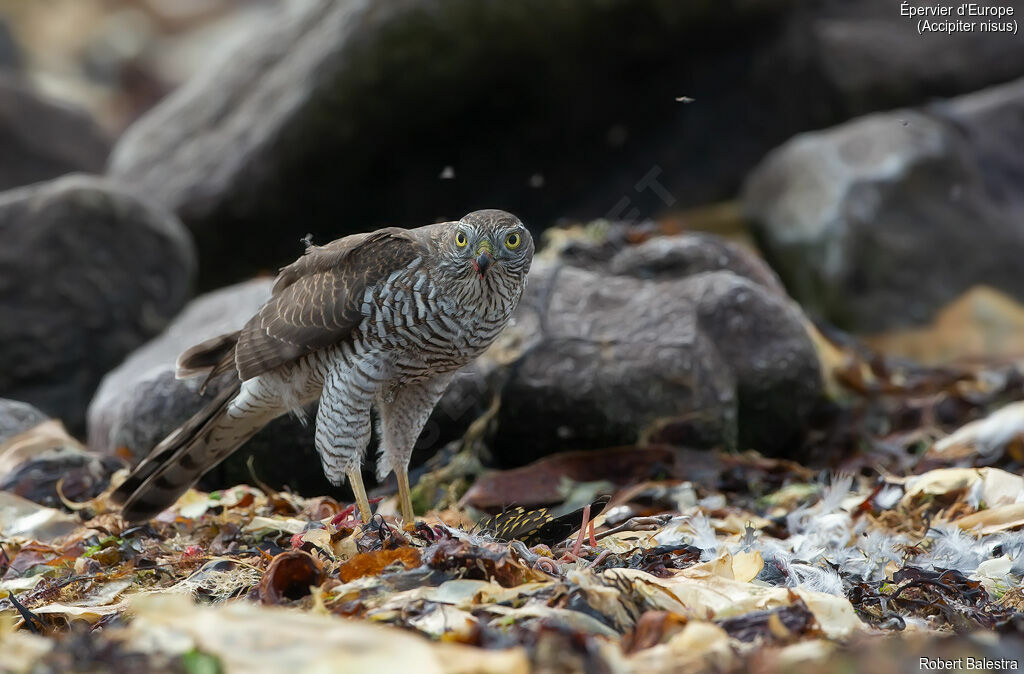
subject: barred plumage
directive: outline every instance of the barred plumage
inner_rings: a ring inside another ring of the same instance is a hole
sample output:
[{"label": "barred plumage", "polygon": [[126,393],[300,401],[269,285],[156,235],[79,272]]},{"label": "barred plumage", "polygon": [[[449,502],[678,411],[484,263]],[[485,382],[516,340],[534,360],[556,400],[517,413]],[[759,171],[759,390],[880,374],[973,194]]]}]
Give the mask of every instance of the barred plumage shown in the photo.
[{"label": "barred plumage", "polygon": [[378,409],[381,443],[378,473],[382,478],[393,469],[398,477],[403,519],[413,518],[406,471],[413,444],[457,369],[483,352],[508,322],[523,293],[533,253],[532,237],[518,219],[500,210],[472,212],[460,220],[408,230],[389,228],[343,238],[321,247],[311,247],[304,256],[281,271],[271,298],[239,332],[221,336],[187,350],[178,361],[181,375],[207,374],[207,381],[235,369],[239,383],[217,396],[204,410],[157,446],[117,492],[129,520],[145,519],[159,512],[272,419],[321,398],[314,437],[326,476],[336,485],[349,478],[364,518],[370,514],[359,470],[370,434],[371,409]]},{"label": "barred plumage", "polygon": [[[521,507],[516,507],[493,516],[485,518],[477,524],[476,529],[490,534],[499,540],[506,541],[519,540],[531,546],[541,544],[552,546],[564,540],[575,531],[586,524],[583,520],[584,507],[557,517],[550,515],[547,508],[528,511]],[[601,496],[591,504],[589,516],[591,520],[601,513],[610,500],[610,496]]]}]

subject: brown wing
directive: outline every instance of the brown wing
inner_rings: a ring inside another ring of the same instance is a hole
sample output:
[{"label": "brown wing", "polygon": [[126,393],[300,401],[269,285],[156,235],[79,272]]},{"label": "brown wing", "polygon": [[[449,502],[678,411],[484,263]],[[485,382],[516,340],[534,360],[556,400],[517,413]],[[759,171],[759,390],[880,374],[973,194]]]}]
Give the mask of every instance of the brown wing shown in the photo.
[{"label": "brown wing", "polygon": [[370,233],[346,237],[322,247],[314,247],[302,258],[282,270],[275,285],[272,297],[240,332],[234,358],[240,378],[246,380],[316,350],[332,345],[347,337],[363,318],[361,309],[365,289],[383,281],[393,272],[404,267],[427,252],[426,247],[408,230],[389,228]]}]

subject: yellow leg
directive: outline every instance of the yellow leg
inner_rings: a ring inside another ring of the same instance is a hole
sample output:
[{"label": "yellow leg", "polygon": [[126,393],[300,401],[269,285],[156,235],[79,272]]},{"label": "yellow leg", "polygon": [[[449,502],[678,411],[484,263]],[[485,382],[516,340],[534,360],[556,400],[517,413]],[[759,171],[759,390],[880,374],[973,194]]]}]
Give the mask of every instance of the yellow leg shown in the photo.
[{"label": "yellow leg", "polygon": [[403,521],[407,524],[412,524],[416,521],[411,501],[411,497],[407,469],[402,468],[395,470],[398,483],[400,503],[400,508]]},{"label": "yellow leg", "polygon": [[360,471],[358,468],[347,472],[348,479],[354,494],[362,519],[364,523],[369,523],[372,517],[372,514]]}]

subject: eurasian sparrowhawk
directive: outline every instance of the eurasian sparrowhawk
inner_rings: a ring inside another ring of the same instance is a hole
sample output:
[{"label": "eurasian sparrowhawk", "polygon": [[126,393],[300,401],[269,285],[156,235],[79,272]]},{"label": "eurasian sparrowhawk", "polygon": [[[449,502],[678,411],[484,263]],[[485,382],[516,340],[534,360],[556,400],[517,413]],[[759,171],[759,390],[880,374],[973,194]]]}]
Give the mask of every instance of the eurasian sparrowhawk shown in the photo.
[{"label": "eurasian sparrowhawk", "polygon": [[396,472],[403,520],[413,521],[407,469],[413,445],[456,370],[483,352],[507,324],[524,291],[535,246],[529,232],[515,216],[495,209],[470,213],[460,220],[411,229],[387,228],[310,247],[305,255],[281,271],[269,299],[240,331],[210,339],[184,352],[178,360],[178,377],[206,374],[207,381],[234,370],[238,377],[195,416],[161,442],[114,493],[130,522],[148,519],[170,505],[212,467],[231,454],[271,420],[320,398],[314,439],[326,476],[334,485],[349,479],[364,521],[371,515],[359,467],[371,434],[371,408],[378,412],[380,442],[379,477]]}]

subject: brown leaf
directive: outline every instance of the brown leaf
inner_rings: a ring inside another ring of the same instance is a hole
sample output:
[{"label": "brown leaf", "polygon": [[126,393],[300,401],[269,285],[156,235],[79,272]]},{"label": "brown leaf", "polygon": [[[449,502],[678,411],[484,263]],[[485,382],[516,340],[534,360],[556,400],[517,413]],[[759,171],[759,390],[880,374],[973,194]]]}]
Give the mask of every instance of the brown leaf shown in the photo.
[{"label": "brown leaf", "polygon": [[960,528],[970,531],[977,529],[976,533],[983,535],[989,535],[1001,531],[1019,528],[1024,526],[1024,503],[1011,504],[998,506],[984,510],[956,519],[956,523]]},{"label": "brown leaf", "polygon": [[371,575],[379,575],[387,567],[396,563],[402,563],[408,570],[420,565],[420,553],[415,548],[403,548],[383,550],[358,554],[339,568],[339,577],[342,581],[347,582]]},{"label": "brown leaf", "polygon": [[288,600],[300,599],[310,593],[310,586],[319,586],[325,577],[320,563],[308,553],[298,550],[289,550],[274,557],[259,586],[259,594],[264,604],[278,604]]},{"label": "brown leaf", "polygon": [[528,581],[547,579],[543,574],[516,563],[503,545],[495,544],[474,545],[465,540],[443,539],[434,547],[432,556],[425,561],[434,569],[450,572],[459,572],[463,578],[481,580],[494,580],[504,587],[513,587]]},{"label": "brown leaf", "polygon": [[513,504],[529,507],[561,502],[565,496],[560,490],[564,479],[580,482],[608,480],[621,485],[643,481],[666,469],[673,470],[679,450],[663,445],[644,446],[631,446],[591,451],[566,452],[543,458],[523,467],[489,473],[479,478],[463,497],[460,503],[482,509],[497,508]]},{"label": "brown leaf", "polygon": [[664,642],[674,634],[682,630],[687,621],[685,617],[666,611],[645,611],[638,620],[633,630],[623,636],[621,644],[623,652],[627,654],[652,647]]},{"label": "brown leaf", "polygon": [[328,496],[323,496],[315,498],[309,499],[304,508],[297,514],[301,518],[305,518],[311,520],[323,520],[330,517],[333,517],[342,512],[343,508],[336,500]]}]

